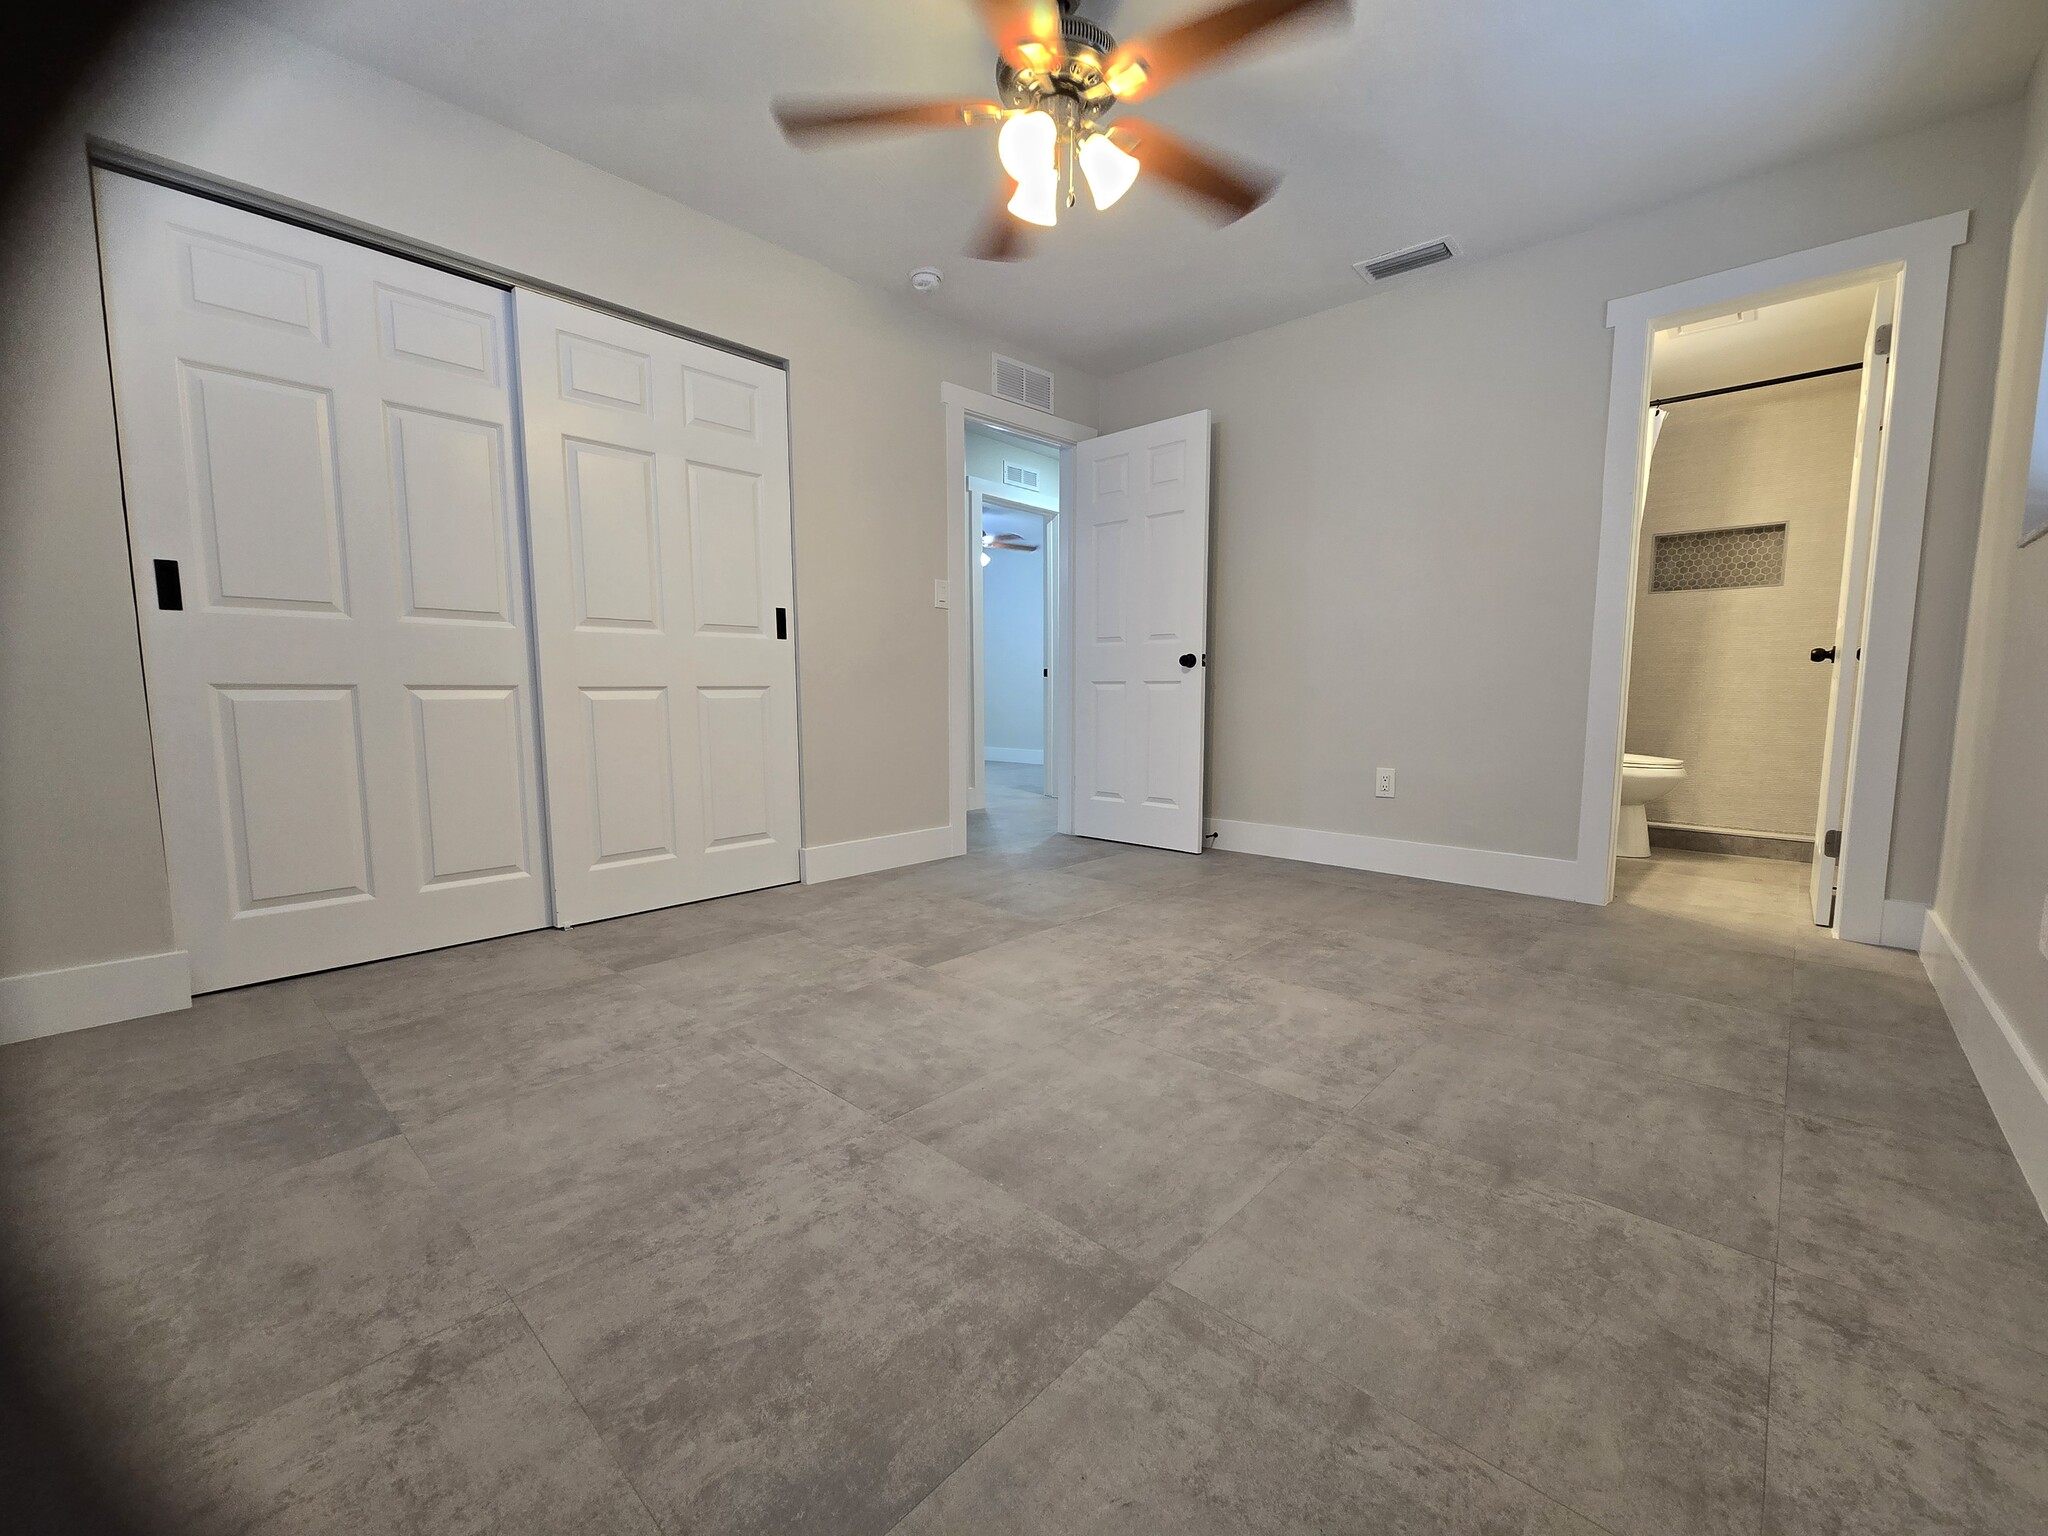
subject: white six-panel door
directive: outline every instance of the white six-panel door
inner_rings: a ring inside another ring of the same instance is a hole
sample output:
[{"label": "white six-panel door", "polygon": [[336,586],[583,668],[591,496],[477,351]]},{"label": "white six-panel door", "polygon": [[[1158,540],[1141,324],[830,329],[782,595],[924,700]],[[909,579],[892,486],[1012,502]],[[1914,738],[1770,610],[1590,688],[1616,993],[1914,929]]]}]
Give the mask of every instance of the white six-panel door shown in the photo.
[{"label": "white six-panel door", "polygon": [[797,880],[799,829],[794,651],[787,616],[793,598],[785,375],[779,370],[572,303],[520,290],[516,299],[557,917],[574,924]]},{"label": "white six-panel door", "polygon": [[1077,491],[1073,536],[1073,831],[1080,835],[1199,853],[1203,847],[1203,790],[1206,690],[1210,416],[1203,411],[1082,442],[1075,448]]},{"label": "white six-panel door", "polygon": [[[199,992],[532,928],[547,922],[523,543],[516,490],[507,295],[496,289],[130,177],[95,175],[124,481],[176,930]],[[173,570],[183,606],[168,607]]]}]

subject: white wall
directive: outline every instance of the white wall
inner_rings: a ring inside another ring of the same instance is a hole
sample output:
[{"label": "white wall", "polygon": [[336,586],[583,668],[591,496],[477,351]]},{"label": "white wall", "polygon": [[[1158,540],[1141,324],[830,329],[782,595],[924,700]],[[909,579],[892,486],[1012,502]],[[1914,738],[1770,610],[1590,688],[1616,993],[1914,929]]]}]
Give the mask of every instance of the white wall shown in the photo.
[{"label": "white wall", "polygon": [[[87,134],[332,214],[790,359],[805,838],[816,845],[936,826],[947,820],[947,630],[930,584],[944,572],[948,507],[940,382],[986,387],[991,349],[1050,363],[1013,343],[938,322],[906,296],[881,295],[738,230],[231,12],[189,18],[144,39],[58,143],[29,201],[8,210],[0,339],[5,343],[0,475],[9,499],[0,548],[0,821],[0,977],[171,948],[171,932],[127,563],[87,177]],[[1096,381],[1057,369],[1063,414],[1092,422]]]},{"label": "white wall", "polygon": [[[2022,115],[2016,104],[1793,165],[1517,254],[1417,273],[1351,305],[1104,380],[1099,425],[1109,431],[1207,406],[1216,414],[1216,483],[1211,650],[1211,815],[1225,818],[1566,858],[1576,849],[1611,345],[1603,314],[1608,299],[1968,207],[1976,211],[1972,241],[1956,253],[1892,870],[1893,895],[1926,899],[1934,889],[1969,568],[1982,483],[1991,373]],[[1372,798],[1371,768],[1399,767],[1399,798]]]},{"label": "white wall", "polygon": [[[2035,75],[2008,285],[1968,645],[1937,913],[2034,1060],[2048,1065],[2048,961],[2040,949],[2044,900],[2048,900],[2048,539],[2018,548],[2048,316],[2048,62]],[[2036,1192],[2048,1201],[2047,1167],[2036,1162]],[[2048,1112],[2035,1091],[2037,1125]],[[2004,1117],[1999,1084],[1987,1084]]]},{"label": "white wall", "polygon": [[[1045,552],[1043,519],[1018,514],[990,515],[984,523],[988,532],[1013,531],[1040,545],[1035,551],[999,550],[991,552],[989,564],[982,569],[985,747],[991,760],[1022,761],[1042,760],[1046,744]],[[998,756],[1003,751],[1027,756]]]},{"label": "white wall", "polygon": [[[1832,643],[1837,616],[1862,376],[1853,373],[1671,405],[1653,457],[1642,527],[1643,549],[1634,622],[1626,736],[1627,750],[1684,759],[1688,777],[1649,810],[1653,822],[1810,838],[1815,830],[1832,668],[1809,661],[1810,649]],[[1651,591],[1657,534],[1787,523],[1783,584],[1706,590]]]}]

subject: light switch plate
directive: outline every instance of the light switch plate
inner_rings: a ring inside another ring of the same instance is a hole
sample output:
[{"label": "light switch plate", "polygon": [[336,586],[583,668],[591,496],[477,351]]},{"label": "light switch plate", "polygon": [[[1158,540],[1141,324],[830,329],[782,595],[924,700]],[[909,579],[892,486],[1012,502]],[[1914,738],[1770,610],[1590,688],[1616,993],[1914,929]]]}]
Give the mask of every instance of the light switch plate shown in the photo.
[{"label": "light switch plate", "polygon": [[935,608],[944,609],[949,608],[949,582],[944,579],[935,579],[933,589],[933,603]]}]

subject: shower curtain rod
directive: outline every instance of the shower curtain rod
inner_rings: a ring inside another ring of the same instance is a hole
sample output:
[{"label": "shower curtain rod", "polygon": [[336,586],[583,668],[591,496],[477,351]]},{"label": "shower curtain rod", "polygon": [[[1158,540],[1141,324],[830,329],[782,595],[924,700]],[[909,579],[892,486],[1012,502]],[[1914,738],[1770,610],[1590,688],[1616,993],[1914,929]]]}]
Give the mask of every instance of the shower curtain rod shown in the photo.
[{"label": "shower curtain rod", "polygon": [[1650,402],[1653,408],[1679,403],[1846,373],[1861,371],[1863,364],[1858,362],[1762,380],[1750,383],[1655,399]]}]

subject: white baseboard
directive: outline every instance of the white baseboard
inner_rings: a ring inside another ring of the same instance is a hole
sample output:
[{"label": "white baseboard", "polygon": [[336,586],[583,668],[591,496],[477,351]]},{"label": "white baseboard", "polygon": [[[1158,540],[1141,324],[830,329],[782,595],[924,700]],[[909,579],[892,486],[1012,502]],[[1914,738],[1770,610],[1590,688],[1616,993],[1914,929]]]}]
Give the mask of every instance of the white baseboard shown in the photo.
[{"label": "white baseboard", "polygon": [[939,826],[915,831],[803,848],[801,858],[803,883],[821,883],[949,857],[953,854],[951,826]]},{"label": "white baseboard", "polygon": [[985,760],[991,762],[1032,765],[1043,765],[1045,758],[1043,749],[992,747],[985,748]]},{"label": "white baseboard", "polygon": [[1953,938],[1939,914],[1928,913],[1920,954],[1966,1055],[2035,1198],[2048,1215],[2048,1073],[2027,1047],[2011,1020]]},{"label": "white baseboard", "polygon": [[1572,860],[1230,820],[1213,820],[1207,823],[1217,849],[1561,899],[1580,899],[1579,866]]},{"label": "white baseboard", "polygon": [[10,977],[0,978],[0,1044],[19,1041],[190,1008],[192,999],[188,953],[173,951]]},{"label": "white baseboard", "polygon": [[1915,951],[1922,950],[1929,909],[1926,904],[1899,900],[1887,900],[1882,911],[1879,943],[1885,947]]}]

